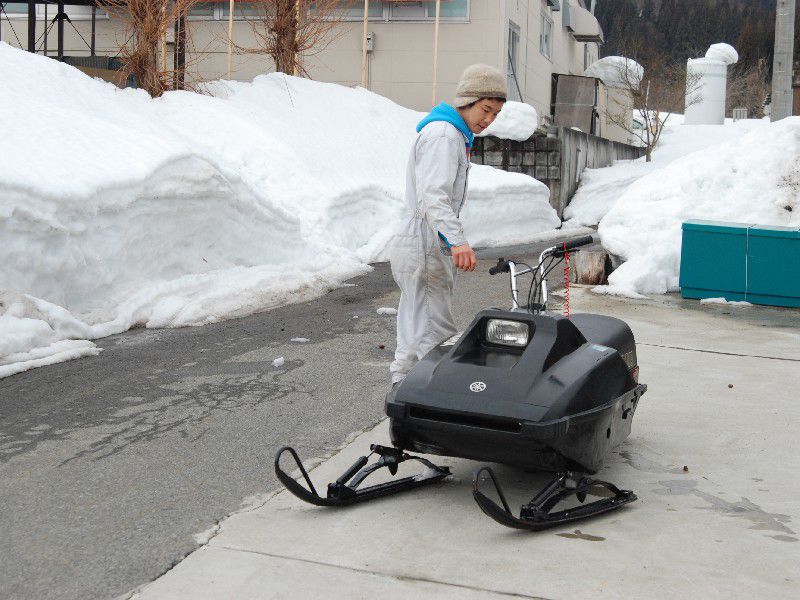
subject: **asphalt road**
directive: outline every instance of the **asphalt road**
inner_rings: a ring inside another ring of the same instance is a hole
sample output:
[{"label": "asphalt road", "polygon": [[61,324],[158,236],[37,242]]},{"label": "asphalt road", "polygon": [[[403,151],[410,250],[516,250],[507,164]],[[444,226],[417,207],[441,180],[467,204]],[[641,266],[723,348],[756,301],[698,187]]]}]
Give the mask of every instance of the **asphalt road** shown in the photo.
[{"label": "asphalt road", "polygon": [[[344,444],[350,434],[371,427],[383,417],[383,397],[388,388],[388,368],[394,345],[394,317],[378,316],[377,307],[397,305],[398,293],[386,264],[315,301],[204,327],[167,330],[135,330],[98,341],[102,354],[25,372],[0,381],[0,597],[7,599],[116,598],[161,575],[199,545],[197,536],[231,513],[254,504],[277,487],[271,465],[276,448],[291,442],[304,458],[324,457]],[[465,326],[479,308],[509,305],[507,280],[485,274],[495,260],[482,259],[477,273],[460,276],[455,307],[459,326]],[[487,253],[483,256],[534,257],[548,243]],[[280,368],[271,364],[278,356],[286,359]],[[290,342],[295,337],[309,338],[308,342]]]}]

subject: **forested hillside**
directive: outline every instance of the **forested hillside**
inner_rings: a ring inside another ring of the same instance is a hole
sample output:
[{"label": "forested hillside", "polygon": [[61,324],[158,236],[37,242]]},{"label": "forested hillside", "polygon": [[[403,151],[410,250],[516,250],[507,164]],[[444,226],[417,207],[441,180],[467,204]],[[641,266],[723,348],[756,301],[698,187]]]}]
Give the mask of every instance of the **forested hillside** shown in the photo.
[{"label": "forested hillside", "polygon": [[726,42],[736,47],[740,55],[740,68],[755,67],[762,58],[771,69],[775,14],[775,0],[599,0],[596,13],[605,34],[606,42],[601,49],[602,56],[626,54],[645,64],[668,62],[683,62],[687,59],[702,56],[711,43]]}]

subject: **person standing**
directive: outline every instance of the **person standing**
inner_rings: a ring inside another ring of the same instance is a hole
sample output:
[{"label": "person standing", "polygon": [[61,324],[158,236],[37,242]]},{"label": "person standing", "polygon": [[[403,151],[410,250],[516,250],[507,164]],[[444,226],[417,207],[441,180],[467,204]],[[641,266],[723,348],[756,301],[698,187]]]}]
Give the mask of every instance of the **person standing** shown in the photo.
[{"label": "person standing", "polygon": [[403,379],[418,360],[433,348],[457,333],[452,308],[456,271],[473,271],[476,264],[475,254],[467,241],[459,217],[467,192],[470,153],[475,134],[484,131],[497,117],[507,98],[506,78],[497,68],[477,63],[466,68],[462,75],[452,104],[440,103],[417,125],[418,136],[412,147],[406,174],[405,207],[401,226],[393,241],[390,256],[392,274],[401,291],[397,317],[397,342],[394,360],[390,367],[393,387]]}]

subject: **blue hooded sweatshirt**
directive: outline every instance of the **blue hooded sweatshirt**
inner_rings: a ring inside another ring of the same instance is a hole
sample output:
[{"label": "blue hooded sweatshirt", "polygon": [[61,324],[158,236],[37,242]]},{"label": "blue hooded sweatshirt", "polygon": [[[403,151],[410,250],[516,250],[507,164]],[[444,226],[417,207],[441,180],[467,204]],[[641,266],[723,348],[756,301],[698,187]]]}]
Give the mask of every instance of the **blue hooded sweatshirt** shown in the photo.
[{"label": "blue hooded sweatshirt", "polygon": [[[466,138],[466,150],[469,155],[475,137],[458,111],[452,106],[443,102],[433,108],[431,112],[421,121],[417,125],[416,130],[418,134],[424,127],[430,123],[440,121],[448,122],[456,127]],[[438,232],[439,237],[446,243],[449,248],[453,246],[442,233]]]},{"label": "blue hooded sweatshirt", "polygon": [[474,139],[474,135],[470,130],[464,120],[456,109],[447,103],[440,103],[417,125],[416,130],[418,134],[424,127],[430,123],[440,121],[444,121],[452,124],[464,134],[467,139],[466,147],[471,149]]}]

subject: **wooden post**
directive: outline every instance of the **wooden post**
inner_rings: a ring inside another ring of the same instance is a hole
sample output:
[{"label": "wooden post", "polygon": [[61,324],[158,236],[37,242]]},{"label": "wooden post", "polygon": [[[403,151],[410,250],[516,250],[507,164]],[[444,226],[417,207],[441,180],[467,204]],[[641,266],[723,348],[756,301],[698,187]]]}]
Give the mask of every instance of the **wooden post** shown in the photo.
[{"label": "wooden post", "polygon": [[[295,44],[297,44],[297,38],[299,33],[301,20],[301,8],[302,0],[295,0],[295,37],[294,35]],[[300,57],[296,47],[295,46],[294,57],[294,61],[293,76],[300,76],[300,68],[299,63]]]},{"label": "wooden post", "polygon": [[174,26],[174,39],[172,56],[173,58],[173,70],[174,74],[173,79],[173,89],[178,90],[178,80],[177,76],[178,62],[178,50],[179,28],[179,21],[175,19]]},{"label": "wooden post", "polygon": [[96,5],[94,4],[92,5],[91,28],[90,56],[95,56],[96,50]]},{"label": "wooden post", "polygon": [[177,74],[179,87],[177,89],[184,89],[185,77],[186,45],[186,22],[184,14],[181,14],[178,20],[179,26],[179,34],[176,40],[176,47],[178,50],[178,55]]},{"label": "wooden post", "polygon": [[369,0],[364,0],[363,36],[362,39],[362,87],[367,88],[367,39],[368,27],[369,5]]},{"label": "wooden post", "polygon": [[57,5],[58,12],[57,19],[58,17],[57,36],[58,44],[57,46],[58,60],[63,60],[64,56],[64,28],[65,6],[63,1],[59,1]]},{"label": "wooden post", "polygon": [[[36,9],[35,0],[28,0],[28,38],[27,43],[29,52],[36,52],[35,42],[36,30]],[[44,27],[47,27],[46,23]]]},{"label": "wooden post", "polygon": [[162,57],[162,73],[166,73],[167,69],[167,45],[166,22],[166,0],[164,0],[164,3],[162,7],[162,23],[163,31],[161,43]]},{"label": "wooden post", "polygon": [[232,74],[232,41],[233,35],[234,13],[234,0],[230,0],[229,7],[228,39],[227,69],[227,77],[230,81]]},{"label": "wooden post", "polygon": [[432,106],[436,106],[436,94],[438,63],[439,34],[440,16],[441,0],[436,0],[435,34],[434,54],[433,73],[432,96]]}]

